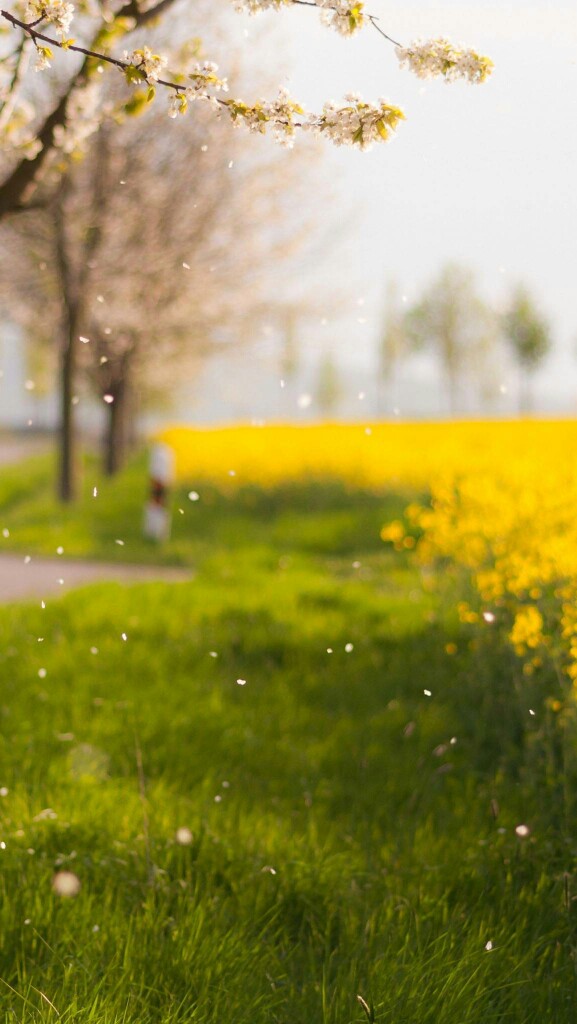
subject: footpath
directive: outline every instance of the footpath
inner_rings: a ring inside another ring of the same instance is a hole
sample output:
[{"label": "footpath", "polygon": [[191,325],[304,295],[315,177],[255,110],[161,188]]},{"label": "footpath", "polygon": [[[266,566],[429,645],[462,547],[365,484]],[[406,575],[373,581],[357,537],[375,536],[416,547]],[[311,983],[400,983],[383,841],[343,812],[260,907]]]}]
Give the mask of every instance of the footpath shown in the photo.
[{"label": "footpath", "polygon": [[[127,584],[150,581],[173,582],[186,582],[193,578],[193,570],[185,568],[147,565],[96,562],[77,559],[53,558],[12,553],[1,553],[0,558],[0,603],[24,600],[42,600],[47,596],[64,592],[95,581],[116,581]],[[0,466],[17,463],[21,459],[46,450],[47,444],[42,439],[22,438],[0,433]]]},{"label": "footpath", "polygon": [[10,553],[0,554],[0,603],[34,599],[42,600],[46,596],[64,592],[88,583],[98,581],[117,581],[125,584],[150,581],[177,582],[191,581],[194,574],[191,569],[176,567],[95,562],[58,558],[49,558]]}]

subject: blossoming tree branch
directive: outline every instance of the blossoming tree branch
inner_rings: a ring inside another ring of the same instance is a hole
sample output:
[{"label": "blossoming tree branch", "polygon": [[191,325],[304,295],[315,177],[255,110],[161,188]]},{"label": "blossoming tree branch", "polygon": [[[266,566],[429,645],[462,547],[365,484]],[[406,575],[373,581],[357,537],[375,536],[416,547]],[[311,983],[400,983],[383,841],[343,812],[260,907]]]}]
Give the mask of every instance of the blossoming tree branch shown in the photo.
[{"label": "blossoming tree branch", "polygon": [[[9,80],[3,84],[0,102],[0,128],[4,145],[19,147],[33,160],[46,143],[41,133],[33,132],[21,107],[12,123],[7,115],[15,112],[11,98],[22,78],[26,41],[34,45],[36,56],[36,72],[50,67],[55,48],[83,55],[88,64],[84,73],[88,77],[95,62],[98,71],[110,64],[122,73],[130,87],[145,88],[145,103],[153,100],[159,86],[169,94],[168,114],[173,118],[185,114],[192,102],[209,103],[217,115],[223,115],[252,132],[265,133],[268,129],[283,145],[292,146],[297,129],[324,136],[337,145],[350,145],[366,150],[375,142],[386,141],[405,117],[403,110],[382,98],[375,103],[366,102],[356,93],[348,93],[342,105],[327,101],[320,113],[308,112],[282,88],[273,100],[249,103],[228,96],[228,80],[219,75],[217,65],[208,61],[194,63],[185,74],[167,72],[167,57],[156,53],[147,45],[114,56],[106,39],[131,30],[172,1],[162,0],[154,7],[141,11],[137,0],[125,6],[115,15],[116,31],[99,33],[91,47],[80,45],[69,34],[75,11],[73,4],[63,0],[27,0],[16,13],[1,9],[0,16],[19,34],[16,47],[1,59]],[[422,78],[442,77],[448,82],[460,79],[475,84],[484,82],[491,73],[492,62],[472,49],[456,46],[443,38],[415,42],[405,47],[385,32],[376,16],[366,12],[361,0],[231,0],[236,11],[256,14],[267,9],[279,10],[291,6],[317,8],[324,24],[346,36],[352,36],[366,27],[373,29],[393,45],[400,64]],[[58,134],[49,142],[58,145]]]}]

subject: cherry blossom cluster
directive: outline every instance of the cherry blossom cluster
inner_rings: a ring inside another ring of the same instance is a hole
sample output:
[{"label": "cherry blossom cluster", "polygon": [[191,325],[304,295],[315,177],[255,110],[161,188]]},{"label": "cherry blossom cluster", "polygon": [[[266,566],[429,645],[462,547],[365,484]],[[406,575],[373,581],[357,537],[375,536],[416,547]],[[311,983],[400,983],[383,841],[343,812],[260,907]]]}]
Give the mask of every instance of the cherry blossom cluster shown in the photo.
[{"label": "cherry blossom cluster", "polygon": [[346,105],[341,107],[332,102],[326,103],[320,116],[310,115],[306,127],[313,132],[329,138],[337,146],[348,145],[357,146],[363,150],[368,150],[374,142],[388,141],[400,122],[405,119],[404,112],[398,107],[390,105],[385,99],[381,99],[374,105],[363,101],[360,95],[354,93],[345,96]]},{"label": "cherry blossom cluster", "polygon": [[492,72],[493,64],[489,58],[481,56],[471,49],[459,48],[443,38],[426,41],[418,40],[408,47],[396,47],[396,54],[402,67],[407,66],[418,77],[424,79],[442,76],[448,82],[463,78],[473,85],[484,82]]},{"label": "cherry blossom cluster", "polygon": [[334,103],[325,103],[321,114],[308,113],[282,89],[274,102],[259,102],[251,107],[237,100],[228,101],[226,105],[233,122],[245,126],[251,131],[264,134],[269,126],[276,140],[287,146],[292,147],[296,128],[329,138],[336,145],[352,145],[364,150],[369,149],[373,142],[387,141],[404,116],[402,109],[391,106],[386,100],[381,100],[375,105],[364,102],[358,94],[350,94],[345,97],[345,106],[339,106]]},{"label": "cherry blossom cluster", "polygon": [[210,90],[228,92],[228,83],[226,78],[221,78],[217,75],[218,65],[212,62],[207,61],[194,65],[188,75],[193,84],[174,93],[170,100],[169,107],[169,116],[175,118],[180,114],[185,114],[188,108],[189,103],[199,100],[209,101],[220,113],[220,107],[218,99],[208,91]]},{"label": "cherry blossom cluster", "polygon": [[[291,98],[287,90],[283,88],[279,90],[277,98],[271,101],[259,101],[253,105],[249,105],[240,100],[231,100],[224,104],[234,124],[246,127],[250,132],[264,134],[270,125],[274,138],[282,144],[291,149],[294,141],[295,128],[304,126],[303,118],[308,118],[302,107]],[[295,120],[296,116],[302,120]]]},{"label": "cherry blossom cluster", "polygon": [[321,19],[323,23],[333,28],[342,35],[348,36],[352,35],[364,26],[363,2],[350,2],[350,0],[316,0],[316,6],[324,9],[321,14]]},{"label": "cherry blossom cluster", "polygon": [[154,54],[147,45],[142,48],[133,50],[132,52],[124,51],[124,57],[125,73],[128,81],[134,84],[143,80],[149,83],[153,83],[158,81],[163,70],[167,64],[167,58],[161,55]]},{"label": "cherry blossom cluster", "polygon": [[[320,10],[323,23],[337,30],[340,34],[350,36],[363,27],[365,20],[363,13],[363,2],[359,0],[314,0],[308,5],[316,7]],[[233,0],[235,10],[240,13],[257,14],[268,9],[278,10],[283,7],[294,5],[303,1],[301,0]]]},{"label": "cherry blossom cluster", "polygon": [[[193,98],[211,102],[221,114],[228,114],[234,124],[245,128],[252,133],[264,134],[270,130],[276,141],[290,149],[293,145],[297,128],[318,135],[323,135],[338,146],[349,145],[365,150],[369,149],[373,143],[387,141],[405,116],[402,110],[381,98],[376,105],[367,103],[356,93],[345,96],[345,104],[340,106],[333,102],[325,104],[320,114],[308,112],[292,98],[286,89],[281,88],[273,101],[260,100],[251,105],[239,99],[224,99],[213,96],[204,88],[200,87],[194,91]],[[190,90],[186,89],[172,97],[168,116],[175,117],[186,112]]]},{"label": "cherry blossom cluster", "polygon": [[44,21],[54,25],[60,38],[65,37],[69,30],[74,13],[74,5],[63,0],[27,0],[25,11],[25,20],[36,24]]}]

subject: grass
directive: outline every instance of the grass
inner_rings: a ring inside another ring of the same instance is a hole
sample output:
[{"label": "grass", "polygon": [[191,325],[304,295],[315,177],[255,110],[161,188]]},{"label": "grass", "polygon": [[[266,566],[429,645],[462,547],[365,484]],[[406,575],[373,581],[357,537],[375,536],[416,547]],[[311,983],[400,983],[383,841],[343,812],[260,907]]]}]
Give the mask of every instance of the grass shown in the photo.
[{"label": "grass", "polygon": [[[370,491],[356,492],[354,504],[345,486],[336,481],[312,481],[264,492],[252,486],[231,489],[228,496],[234,499],[232,506],[222,491],[204,480],[175,488],[172,498],[173,524],[171,541],[161,546],[142,538],[143,515],[148,486],[146,457],[136,458],[121,475],[113,480],[102,477],[95,457],[85,457],[80,476],[80,497],[73,506],[61,506],[54,496],[55,463],[51,456],[41,455],[18,466],[3,467],[0,477],[0,549],[54,555],[61,545],[66,556],[110,561],[190,565],[215,550],[228,547],[258,549],[265,524],[268,538],[278,549],[345,554],[364,533],[363,547],[380,552],[379,531],[384,514],[393,516],[401,513],[405,503],[402,495],[376,495]],[[200,501],[190,500],[191,487],[196,487]]]},{"label": "grass", "polygon": [[[25,470],[7,470],[0,490],[0,527],[7,523],[14,546],[104,557],[157,557],[196,564],[192,584],[93,585],[40,607],[25,605],[2,608],[0,632],[1,707],[0,796],[0,1007],[6,1021],[100,1024],[348,1024],[367,1019],[356,995],[361,994],[378,1024],[572,1024],[577,1014],[575,867],[577,836],[560,777],[551,772],[545,716],[528,717],[539,695],[515,691],[511,666],[496,642],[476,651],[448,601],[430,592],[406,557],[387,551],[378,538],[379,525],[403,504],[399,497],[347,493],[337,485],[310,485],[263,494],[254,489],[227,495],[199,485],[200,502],[176,495],[175,539],[161,556],[137,538],[144,471],[138,463],[77,515],[45,504],[49,465],[41,458]],[[51,890],[54,870],[74,870],[83,885],[76,899],[62,899]],[[193,833],[188,846],[176,842],[177,828]],[[524,840],[514,832],[520,822],[532,829]]]}]

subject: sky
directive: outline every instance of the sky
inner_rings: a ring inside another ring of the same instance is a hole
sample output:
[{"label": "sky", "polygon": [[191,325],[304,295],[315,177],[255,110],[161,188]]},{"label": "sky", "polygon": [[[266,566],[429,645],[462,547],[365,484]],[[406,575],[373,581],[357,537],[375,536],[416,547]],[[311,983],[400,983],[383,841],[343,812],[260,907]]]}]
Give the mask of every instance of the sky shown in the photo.
[{"label": "sky", "polygon": [[[348,228],[336,239],[319,275],[319,289],[326,292],[329,324],[323,326],[357,383],[371,372],[382,316],[386,280],[396,279],[409,305],[448,262],[458,261],[473,269],[485,297],[502,304],[514,283],[527,283],[552,326],[556,350],[537,380],[537,400],[544,409],[572,412],[577,406],[577,6],[562,3],[484,2],[413,0],[366,0],[365,6],[389,34],[403,42],[443,35],[489,55],[496,65],[492,78],[483,86],[420,80],[398,66],[393,47],[369,27],[350,39],[321,26],[316,12],[305,7],[238,19],[238,37],[254,47],[264,65],[283,68],[278,80],[309,109],[320,109],[325,99],[340,99],[351,90],[370,100],[383,96],[404,108],[407,118],[394,140],[365,153],[341,147],[324,154],[322,172],[333,197],[327,201],[321,186],[317,200],[327,222],[346,222]],[[433,366],[423,358],[415,360],[401,387],[402,414],[436,409],[427,399]],[[331,293],[341,290],[344,280],[351,287],[350,316],[335,324],[330,319]],[[516,384],[510,364],[499,367],[503,412],[513,406]],[[321,323],[308,327],[309,352],[324,347]],[[270,38],[261,33],[270,24]]]}]

